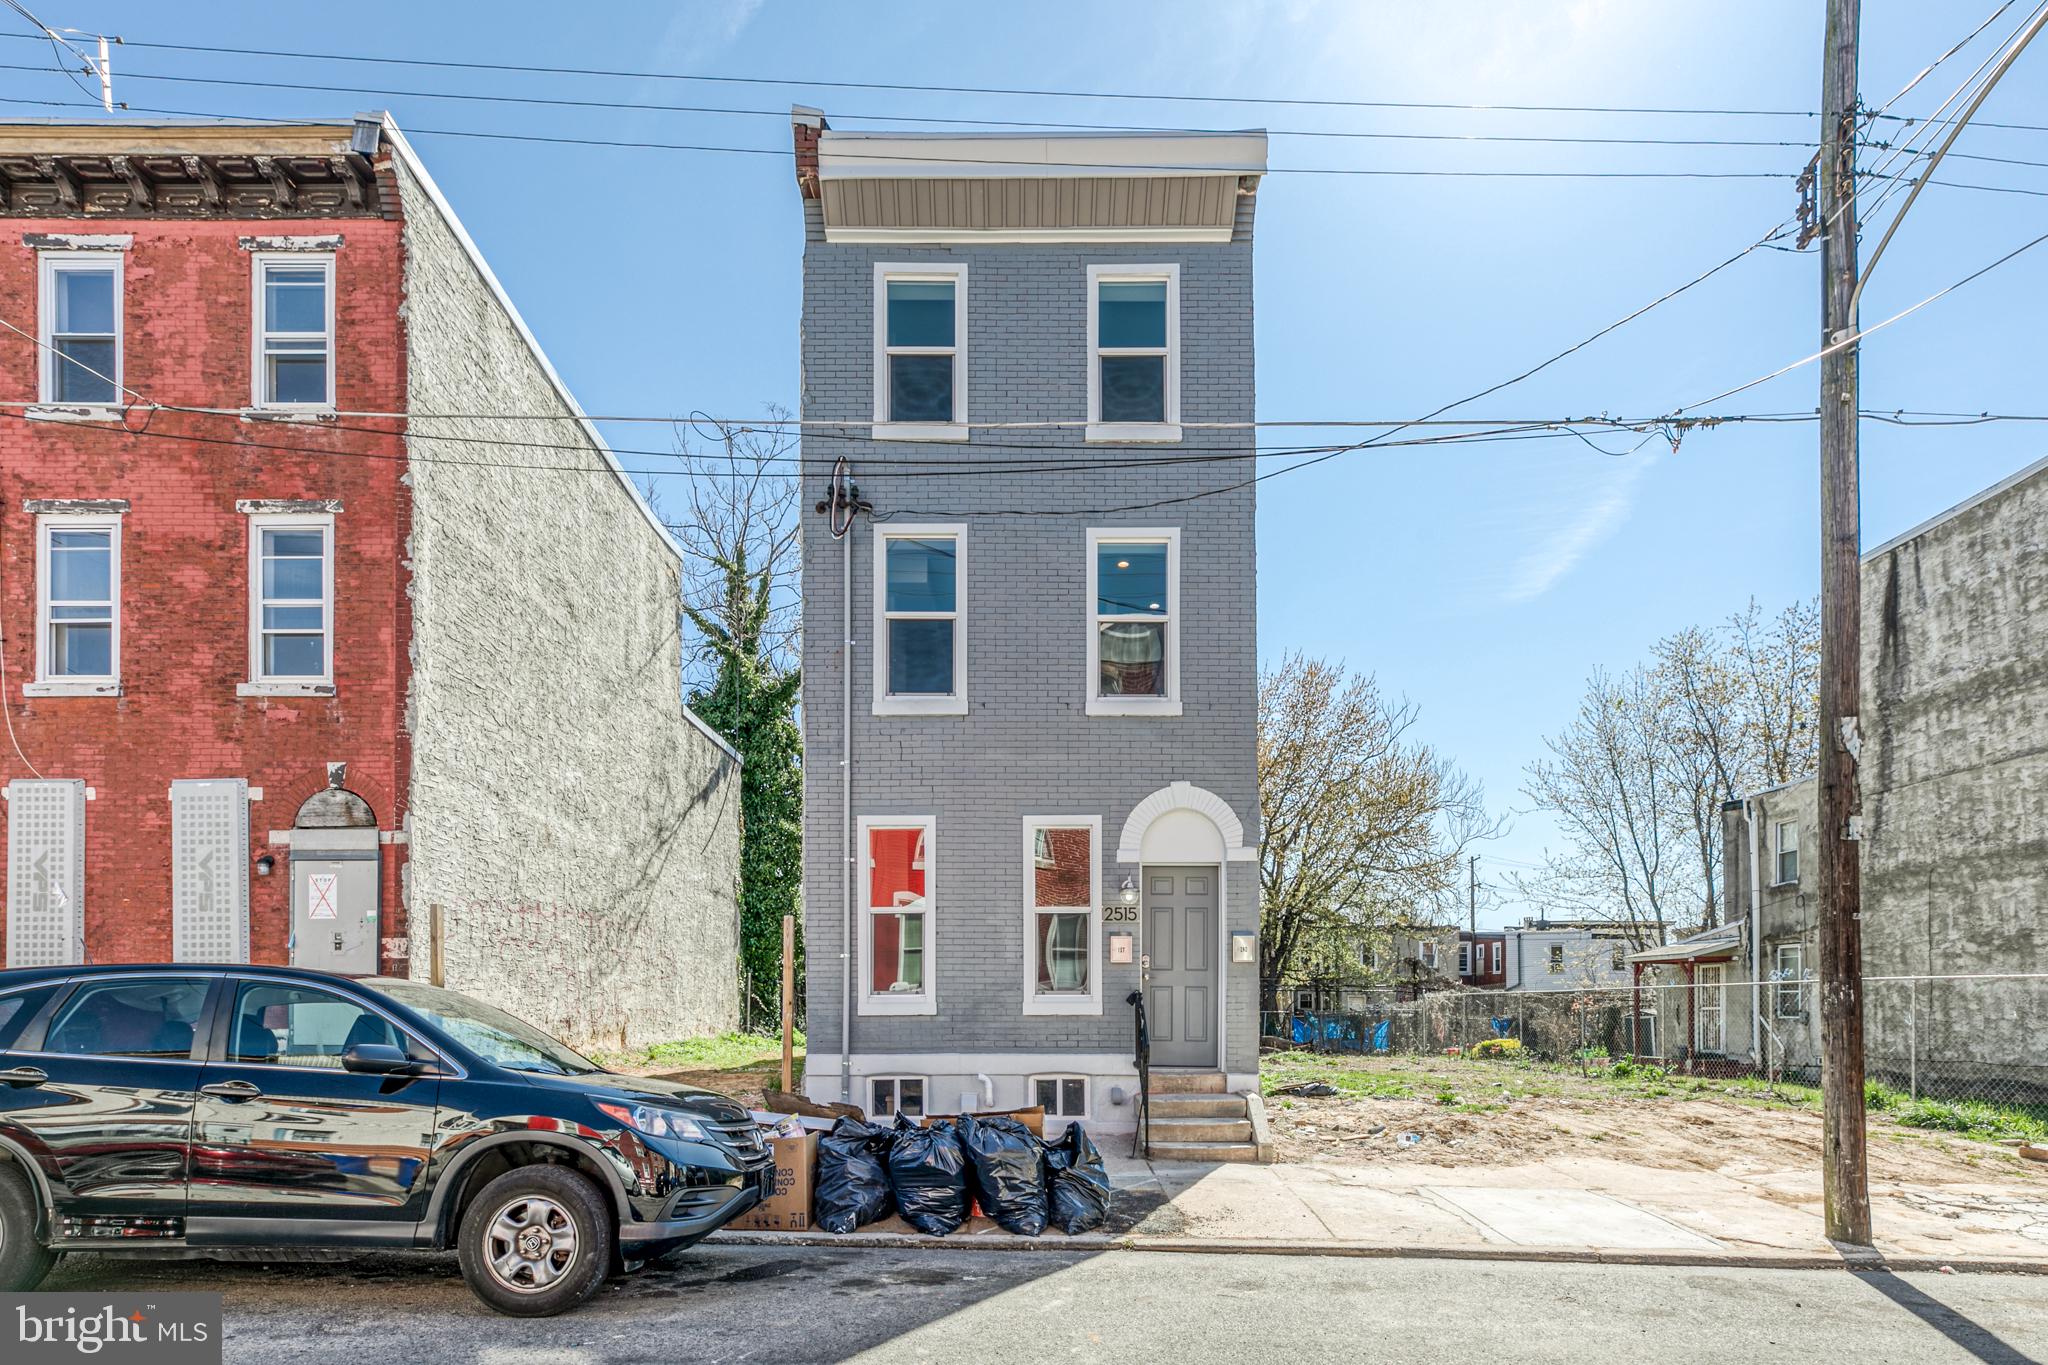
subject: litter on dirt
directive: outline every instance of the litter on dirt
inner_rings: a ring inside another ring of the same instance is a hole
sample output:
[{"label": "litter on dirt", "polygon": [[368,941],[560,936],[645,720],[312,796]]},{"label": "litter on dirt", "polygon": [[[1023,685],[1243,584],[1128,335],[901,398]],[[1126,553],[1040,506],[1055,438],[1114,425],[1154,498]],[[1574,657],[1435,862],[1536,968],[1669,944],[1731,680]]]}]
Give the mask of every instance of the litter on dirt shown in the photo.
[{"label": "litter on dirt", "polygon": [[1320,1082],[1305,1082],[1279,1089],[1272,1093],[1279,1095],[1294,1097],[1320,1098],[1333,1097],[1339,1093],[1335,1086]]}]

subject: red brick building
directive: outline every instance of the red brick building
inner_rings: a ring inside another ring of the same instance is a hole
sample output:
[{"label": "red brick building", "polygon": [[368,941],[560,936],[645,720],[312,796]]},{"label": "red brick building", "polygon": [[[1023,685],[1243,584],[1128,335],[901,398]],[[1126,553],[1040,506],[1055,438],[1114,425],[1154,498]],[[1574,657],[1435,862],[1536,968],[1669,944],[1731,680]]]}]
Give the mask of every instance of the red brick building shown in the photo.
[{"label": "red brick building", "polygon": [[[450,868],[475,866],[474,810],[514,796],[501,773],[465,769],[491,725],[547,709],[572,668],[585,688],[607,685],[574,642],[516,639],[524,618],[601,610],[600,595],[621,594],[673,619],[675,550],[557,378],[452,213],[387,119],[298,126],[0,125],[0,693],[8,719],[0,750],[8,798],[6,962],[238,959],[400,973],[426,959],[413,804],[423,775],[446,808]],[[518,920],[523,949],[557,963],[622,951],[571,913],[536,929],[533,905],[560,905],[564,870],[537,864],[512,826],[488,897],[466,894],[467,870],[431,888],[462,915],[468,984],[486,994],[519,995],[522,982],[493,963],[492,917]],[[545,576],[479,559],[462,538],[476,522],[557,554]],[[732,761],[671,692],[661,724],[716,785]],[[582,589],[559,581],[592,529],[632,538],[634,555]],[[542,439],[501,421],[484,436],[409,421],[426,396],[436,410],[532,414]],[[560,812],[553,836],[576,838],[575,798],[547,792],[557,762],[529,763],[515,796]],[[529,661],[529,672],[489,669],[490,712],[467,715],[480,661],[507,651]],[[658,745],[610,762],[622,791],[668,776],[619,771],[664,760]],[[431,634],[415,628],[416,603],[447,604]],[[416,739],[436,750],[431,775],[414,771]],[[619,679],[662,704],[657,680]],[[477,365],[502,332],[504,358]]]}]

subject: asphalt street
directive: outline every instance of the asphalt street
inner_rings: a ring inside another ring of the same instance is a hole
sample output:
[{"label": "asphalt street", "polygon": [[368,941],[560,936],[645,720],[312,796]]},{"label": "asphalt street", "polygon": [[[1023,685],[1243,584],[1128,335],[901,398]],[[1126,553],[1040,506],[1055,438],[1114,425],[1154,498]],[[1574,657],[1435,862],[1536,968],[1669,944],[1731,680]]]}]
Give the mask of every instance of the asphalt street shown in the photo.
[{"label": "asphalt street", "polygon": [[704,1246],[608,1286],[578,1313],[529,1322],[492,1315],[467,1293],[451,1257],[388,1255],[333,1262],[229,1263],[70,1257],[44,1289],[145,1288],[225,1292],[227,1361],[243,1365],[345,1361],[355,1365],[597,1365],[601,1362],[1004,1362],[1407,1362],[1765,1362],[2048,1363],[2048,1276],[1907,1274],[1146,1252],[1077,1253]]}]

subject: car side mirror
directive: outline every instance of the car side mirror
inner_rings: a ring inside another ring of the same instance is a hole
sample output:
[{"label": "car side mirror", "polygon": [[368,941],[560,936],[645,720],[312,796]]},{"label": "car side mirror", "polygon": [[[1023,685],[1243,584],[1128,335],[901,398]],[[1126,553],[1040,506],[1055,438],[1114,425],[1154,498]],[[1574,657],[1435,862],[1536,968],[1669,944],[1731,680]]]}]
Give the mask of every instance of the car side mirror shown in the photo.
[{"label": "car side mirror", "polygon": [[418,1071],[421,1067],[400,1048],[391,1044],[363,1043],[348,1046],[342,1054],[342,1066],[348,1072],[372,1074],[406,1074]]}]

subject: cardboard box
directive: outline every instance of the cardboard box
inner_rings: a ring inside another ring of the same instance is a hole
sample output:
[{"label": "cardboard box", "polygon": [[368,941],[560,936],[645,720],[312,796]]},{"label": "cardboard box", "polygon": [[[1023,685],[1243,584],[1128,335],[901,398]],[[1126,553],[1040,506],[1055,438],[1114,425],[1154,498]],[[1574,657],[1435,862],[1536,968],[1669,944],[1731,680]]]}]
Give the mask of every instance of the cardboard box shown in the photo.
[{"label": "cardboard box", "polygon": [[[1041,1105],[1032,1107],[997,1111],[974,1111],[973,1118],[982,1119],[1000,1116],[1018,1119],[1035,1136],[1043,1137],[1045,1111]],[[956,1121],[959,1115],[931,1115],[917,1119],[919,1126],[928,1126],[935,1120]]]},{"label": "cardboard box", "polygon": [[775,1159],[772,1194],[726,1226],[736,1230],[807,1231],[812,1227],[812,1209],[819,1136],[814,1132],[797,1137],[777,1137],[768,1139]]}]

